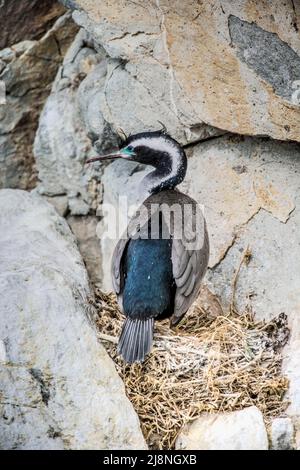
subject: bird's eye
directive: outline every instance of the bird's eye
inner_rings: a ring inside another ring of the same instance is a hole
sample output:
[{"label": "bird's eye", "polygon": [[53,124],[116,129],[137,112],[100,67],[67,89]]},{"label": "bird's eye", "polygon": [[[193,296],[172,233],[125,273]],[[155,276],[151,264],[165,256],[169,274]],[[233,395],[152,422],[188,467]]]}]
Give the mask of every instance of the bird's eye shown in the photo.
[{"label": "bird's eye", "polygon": [[132,145],[130,145],[126,146],[123,150],[122,148],[122,152],[125,156],[126,155],[130,157],[134,156],[135,153],[134,148]]}]

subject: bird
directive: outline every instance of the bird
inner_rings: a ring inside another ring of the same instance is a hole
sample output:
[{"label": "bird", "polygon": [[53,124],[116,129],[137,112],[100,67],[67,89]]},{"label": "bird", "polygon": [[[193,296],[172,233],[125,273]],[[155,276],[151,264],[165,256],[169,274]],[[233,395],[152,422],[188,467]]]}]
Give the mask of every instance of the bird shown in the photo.
[{"label": "bird", "polygon": [[155,321],[170,318],[170,326],[174,327],[179,323],[199,293],[201,282],[207,269],[209,257],[209,240],[206,222],[200,206],[189,196],[180,192],[176,187],[184,180],[187,169],[187,158],[183,147],[164,130],[137,133],[130,136],[122,143],[118,151],[108,154],[91,158],[88,163],[102,160],[119,159],[140,163],[151,167],[151,171],[140,182],[140,192],[145,195],[145,199],[128,224],[125,234],[119,239],[113,252],[111,270],[113,287],[125,319],[119,339],[117,350],[119,354],[127,364],[143,363],[152,348]]}]

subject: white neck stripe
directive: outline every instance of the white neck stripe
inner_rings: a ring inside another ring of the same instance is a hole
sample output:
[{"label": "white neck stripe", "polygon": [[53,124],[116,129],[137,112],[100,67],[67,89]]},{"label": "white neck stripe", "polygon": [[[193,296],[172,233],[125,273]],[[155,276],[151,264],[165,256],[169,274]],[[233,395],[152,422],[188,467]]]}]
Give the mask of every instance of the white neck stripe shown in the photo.
[{"label": "white neck stripe", "polygon": [[177,146],[173,142],[166,139],[162,136],[158,137],[142,137],[135,140],[128,144],[134,148],[141,146],[144,146],[154,150],[167,153],[171,157],[172,167],[171,171],[166,177],[161,180],[161,183],[177,175],[179,169],[182,161],[181,153]]}]

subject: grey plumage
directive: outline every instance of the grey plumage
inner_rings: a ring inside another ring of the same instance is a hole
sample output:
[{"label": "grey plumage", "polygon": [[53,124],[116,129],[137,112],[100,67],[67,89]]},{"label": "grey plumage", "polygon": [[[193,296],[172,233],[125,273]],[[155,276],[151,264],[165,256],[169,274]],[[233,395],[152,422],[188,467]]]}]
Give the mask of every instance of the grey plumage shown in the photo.
[{"label": "grey plumage", "polygon": [[144,361],[146,355],[150,352],[152,345],[154,321],[154,318],[149,318],[145,320],[133,319],[127,317],[123,326],[118,345],[117,351],[127,363],[140,362]]}]

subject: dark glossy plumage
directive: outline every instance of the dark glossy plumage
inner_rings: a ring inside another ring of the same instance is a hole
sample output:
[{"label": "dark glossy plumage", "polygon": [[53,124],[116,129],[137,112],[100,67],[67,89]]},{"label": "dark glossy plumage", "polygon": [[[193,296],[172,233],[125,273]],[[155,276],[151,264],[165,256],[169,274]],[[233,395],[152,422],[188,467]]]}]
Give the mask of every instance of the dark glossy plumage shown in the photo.
[{"label": "dark glossy plumage", "polygon": [[144,319],[151,317],[158,318],[169,316],[173,313],[174,305],[175,283],[173,276],[171,255],[172,245],[172,241],[164,239],[137,239],[129,241],[123,260],[123,268],[126,275],[124,282],[123,297],[123,307],[125,315],[131,318]]}]

